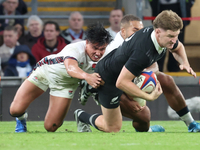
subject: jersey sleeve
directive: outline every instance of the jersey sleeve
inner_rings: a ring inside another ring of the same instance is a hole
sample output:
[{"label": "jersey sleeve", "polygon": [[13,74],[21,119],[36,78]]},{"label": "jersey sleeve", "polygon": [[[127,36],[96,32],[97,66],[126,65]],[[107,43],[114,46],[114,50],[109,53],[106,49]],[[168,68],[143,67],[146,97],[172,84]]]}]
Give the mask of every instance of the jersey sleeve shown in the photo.
[{"label": "jersey sleeve", "polygon": [[65,60],[66,59],[69,58],[73,59],[77,61],[80,60],[81,56],[82,58],[80,50],[78,50],[78,48],[71,46],[68,47],[67,45],[59,54],[63,56]]},{"label": "jersey sleeve", "polygon": [[128,60],[125,64],[125,66],[133,75],[138,76],[139,76],[144,69],[148,67],[149,62],[149,58],[145,55],[142,53],[138,53],[138,52],[136,49],[131,55]]}]

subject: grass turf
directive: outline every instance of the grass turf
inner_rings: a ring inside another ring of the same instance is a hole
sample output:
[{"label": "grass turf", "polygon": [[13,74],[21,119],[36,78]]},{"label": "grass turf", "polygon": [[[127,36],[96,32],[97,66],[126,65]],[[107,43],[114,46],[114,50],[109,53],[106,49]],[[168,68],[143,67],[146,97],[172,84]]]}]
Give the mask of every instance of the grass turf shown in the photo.
[{"label": "grass turf", "polygon": [[24,150],[22,149],[31,150],[41,150],[45,149],[52,150],[58,150],[62,149],[73,150],[112,150],[124,150],[128,149],[151,150],[200,150],[200,133],[188,133],[187,129],[185,125],[182,121],[152,121],[151,125],[157,124],[161,125],[165,128],[165,132],[161,133],[138,133],[132,128],[131,121],[123,121],[123,125],[121,131],[118,133],[104,133],[92,128],[93,133],[78,133],[76,127],[76,123],[72,121],[65,121],[61,127],[54,133],[49,133],[44,129],[42,121],[27,121],[28,132],[24,133],[14,133],[15,121],[9,122],[0,122],[0,150]]}]

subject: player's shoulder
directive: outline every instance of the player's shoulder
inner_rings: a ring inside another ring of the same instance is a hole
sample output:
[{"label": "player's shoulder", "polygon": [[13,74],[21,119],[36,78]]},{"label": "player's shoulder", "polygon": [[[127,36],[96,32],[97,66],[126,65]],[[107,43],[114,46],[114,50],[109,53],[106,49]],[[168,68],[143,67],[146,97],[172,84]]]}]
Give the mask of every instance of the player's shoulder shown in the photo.
[{"label": "player's shoulder", "polygon": [[80,41],[73,43],[68,44],[67,46],[70,47],[83,48],[85,47],[86,43],[86,41],[84,40],[82,41]]},{"label": "player's shoulder", "polygon": [[146,32],[150,32],[150,33],[154,30],[153,26],[148,26],[146,27],[145,27],[142,29],[143,33]]},{"label": "player's shoulder", "polygon": [[65,46],[63,50],[67,52],[67,51],[71,51],[71,50],[75,51],[79,51],[80,52],[85,51],[86,41],[80,41],[78,42],[69,44],[66,46]]},{"label": "player's shoulder", "polygon": [[137,31],[137,33],[142,34],[151,34],[152,33],[154,29],[153,26],[148,26],[141,29],[142,30]]}]

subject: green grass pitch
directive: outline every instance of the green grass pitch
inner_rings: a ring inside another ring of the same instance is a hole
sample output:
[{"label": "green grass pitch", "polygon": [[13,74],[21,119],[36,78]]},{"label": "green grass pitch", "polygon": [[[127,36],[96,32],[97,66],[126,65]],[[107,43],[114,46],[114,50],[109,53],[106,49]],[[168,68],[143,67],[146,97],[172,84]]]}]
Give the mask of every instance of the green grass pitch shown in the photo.
[{"label": "green grass pitch", "polygon": [[187,128],[182,121],[152,121],[150,125],[154,125],[158,124],[161,125],[165,128],[165,132],[161,133],[138,133],[132,128],[131,121],[123,121],[123,125],[121,131],[118,133],[104,133],[97,130],[92,127],[92,133],[78,133],[76,127],[76,123],[73,121],[65,121],[61,127],[54,133],[49,133],[45,130],[43,125],[43,121],[27,121],[28,133],[14,133],[15,125],[15,121],[10,122],[0,122],[0,150],[65,150],[63,149],[70,150],[124,150],[128,149],[133,150],[200,150],[200,133],[188,133]]}]

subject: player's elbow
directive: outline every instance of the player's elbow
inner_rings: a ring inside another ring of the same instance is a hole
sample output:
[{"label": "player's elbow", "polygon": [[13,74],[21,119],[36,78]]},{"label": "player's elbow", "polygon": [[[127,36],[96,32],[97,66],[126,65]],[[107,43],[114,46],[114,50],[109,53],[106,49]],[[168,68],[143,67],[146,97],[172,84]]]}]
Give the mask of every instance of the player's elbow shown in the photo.
[{"label": "player's elbow", "polygon": [[118,81],[117,79],[116,86],[118,89],[122,89],[123,85],[123,81],[122,83],[119,79]]}]

